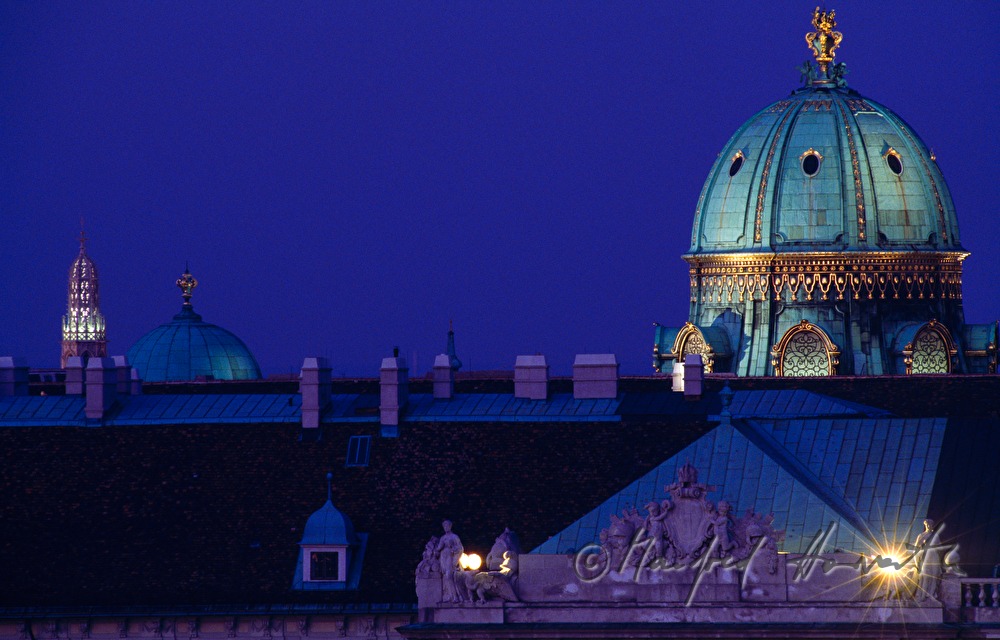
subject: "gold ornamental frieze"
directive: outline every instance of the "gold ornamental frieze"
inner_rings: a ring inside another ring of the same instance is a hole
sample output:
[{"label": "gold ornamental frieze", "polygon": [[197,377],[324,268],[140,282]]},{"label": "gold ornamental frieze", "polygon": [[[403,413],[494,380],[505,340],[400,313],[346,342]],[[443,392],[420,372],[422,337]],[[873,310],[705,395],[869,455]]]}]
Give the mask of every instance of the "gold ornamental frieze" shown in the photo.
[{"label": "gold ornamental frieze", "polygon": [[771,299],[778,301],[790,301],[887,300],[961,299],[961,267],[967,253],[903,254],[887,252],[872,252],[857,255],[816,253],[784,255],[761,254],[704,256],[687,256],[690,267],[691,302],[726,303]]}]

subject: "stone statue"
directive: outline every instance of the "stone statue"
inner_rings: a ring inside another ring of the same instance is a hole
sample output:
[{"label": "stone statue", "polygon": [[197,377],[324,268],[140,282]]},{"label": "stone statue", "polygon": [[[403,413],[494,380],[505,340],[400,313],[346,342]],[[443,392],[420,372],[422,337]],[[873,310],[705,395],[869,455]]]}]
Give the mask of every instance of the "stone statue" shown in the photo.
[{"label": "stone statue", "polygon": [[608,555],[612,570],[618,570],[623,567],[635,533],[636,527],[626,511],[620,519],[612,513],[611,518],[611,525],[607,534]]},{"label": "stone statue", "polygon": [[801,66],[796,69],[801,73],[800,81],[804,85],[808,85],[816,76],[816,71],[811,60],[806,60]]},{"label": "stone statue", "polygon": [[949,551],[945,554],[944,561],[944,574],[960,577],[966,577],[967,573],[961,569],[960,564],[961,559],[958,550],[957,545],[951,547]]},{"label": "stone statue", "polygon": [[934,521],[926,518],[923,522],[925,530],[917,536],[914,545],[914,552],[917,559],[918,579],[914,599],[919,602],[929,599],[937,599],[939,585],[942,572],[942,555]]},{"label": "stone statue", "polygon": [[509,528],[505,528],[503,533],[497,537],[494,544],[486,558],[486,566],[488,571],[499,571],[504,560],[506,551],[511,551],[516,555],[521,553],[520,547],[516,535]]},{"label": "stone statue", "polygon": [[664,500],[662,504],[652,501],[646,505],[648,514],[643,524],[646,534],[652,541],[652,553],[647,555],[651,559],[666,558],[666,528],[664,524],[665,518],[669,515],[669,511],[672,505],[668,500]]},{"label": "stone statue", "polygon": [[426,545],[423,554],[422,559],[417,568],[417,577],[424,578],[441,575],[440,568],[440,563],[437,550],[439,538],[433,535]]},{"label": "stone statue", "polygon": [[831,69],[831,79],[833,79],[838,88],[843,88],[847,86],[847,82],[845,78],[848,72],[846,63],[835,63]]},{"label": "stone statue", "polygon": [[778,559],[777,543],[784,539],[785,530],[778,531],[773,528],[773,515],[762,516],[751,509],[747,509],[743,518],[736,522],[734,530],[735,539],[741,541],[733,552],[733,559],[742,560],[754,554],[764,562],[768,572],[773,575],[777,573]]},{"label": "stone statue", "polygon": [[460,601],[458,592],[455,587],[455,579],[459,571],[459,562],[464,549],[460,539],[452,530],[453,523],[449,520],[445,520],[442,524],[445,533],[439,539],[435,550],[438,554],[440,568],[443,579],[442,597],[444,602],[456,602]]},{"label": "stone statue", "polygon": [[730,504],[725,501],[720,501],[718,505],[718,511],[711,514],[708,527],[706,533],[706,538],[715,538],[715,545],[714,547],[717,557],[722,558],[731,555],[733,550],[736,546],[732,538],[732,523],[730,519]]},{"label": "stone statue", "polygon": [[455,582],[457,602],[470,601],[484,605],[489,597],[514,602],[519,600],[514,589],[517,584],[519,560],[519,545],[516,534],[507,527],[498,537],[487,559],[488,571],[478,571],[468,570],[457,572]]}]

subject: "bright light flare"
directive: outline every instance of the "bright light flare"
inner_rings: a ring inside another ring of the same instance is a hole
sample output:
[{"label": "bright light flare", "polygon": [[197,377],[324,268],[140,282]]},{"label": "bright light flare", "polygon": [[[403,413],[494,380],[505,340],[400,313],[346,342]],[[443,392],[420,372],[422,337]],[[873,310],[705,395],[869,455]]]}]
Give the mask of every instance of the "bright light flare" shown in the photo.
[{"label": "bright light flare", "polygon": [[903,571],[902,567],[897,568],[901,561],[893,555],[873,555],[871,560],[879,562],[876,566],[879,573],[885,576],[891,577]]},{"label": "bright light flare", "polygon": [[478,570],[482,564],[482,558],[477,554],[467,554],[463,553],[460,557],[459,563],[462,569],[467,570]]},{"label": "bright light flare", "polygon": [[871,555],[869,560],[872,570],[870,574],[871,584],[875,589],[876,594],[888,599],[900,598],[911,590],[912,575],[914,569],[911,556],[902,548],[886,546],[878,549]]}]

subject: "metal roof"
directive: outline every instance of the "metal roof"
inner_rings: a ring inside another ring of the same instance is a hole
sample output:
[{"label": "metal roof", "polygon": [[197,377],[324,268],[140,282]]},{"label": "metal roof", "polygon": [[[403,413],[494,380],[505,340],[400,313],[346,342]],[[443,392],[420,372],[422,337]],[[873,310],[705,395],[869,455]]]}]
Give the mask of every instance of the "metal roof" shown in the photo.
[{"label": "metal roof", "polygon": [[172,321],[154,329],[139,339],[128,351],[128,361],[138,370],[140,378],[147,381],[175,381],[194,380],[200,376],[209,376],[217,380],[244,380],[261,378],[259,366],[248,348],[236,335],[221,327],[206,322],[186,304]]},{"label": "metal roof", "polygon": [[[430,394],[410,394],[403,422],[617,422],[626,414],[665,415],[689,414],[696,406],[701,410],[722,408],[715,396],[707,396],[701,401],[711,406],[687,402],[681,394],[670,392],[637,392],[606,399],[575,399],[571,393],[552,394],[547,400],[530,400],[503,393],[458,394],[449,399],[436,399]],[[301,396],[297,394],[161,394],[118,397],[116,405],[102,421],[108,426],[192,424],[298,423],[301,419]],[[739,391],[734,394],[730,409],[734,418],[774,418],[876,416],[889,415],[884,411],[802,390],[777,390],[773,391]],[[81,426],[94,424],[84,418],[84,396],[0,396],[0,426]],[[379,395],[354,393],[332,395],[330,404],[323,414],[323,423],[379,423]]]},{"label": "metal roof", "polygon": [[913,540],[928,509],[946,424],[945,419],[879,419],[799,420],[720,425],[612,496],[601,505],[535,549],[535,553],[562,553],[597,541],[599,532],[610,525],[610,515],[666,497],[664,486],[677,481],[677,469],[690,461],[699,471],[699,481],[717,488],[708,498],[714,502],[724,499],[733,504],[734,513],[741,514],[747,509],[774,514],[776,528],[787,531],[781,550],[802,553],[818,531],[834,521],[838,528],[830,544],[838,548],[862,553],[868,551],[872,542],[886,540]]}]

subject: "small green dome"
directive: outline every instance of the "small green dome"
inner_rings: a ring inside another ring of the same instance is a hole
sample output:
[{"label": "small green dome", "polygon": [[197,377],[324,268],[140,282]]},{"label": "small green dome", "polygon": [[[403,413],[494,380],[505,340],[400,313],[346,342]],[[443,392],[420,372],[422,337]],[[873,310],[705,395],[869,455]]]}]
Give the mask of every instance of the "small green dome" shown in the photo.
[{"label": "small green dome", "polygon": [[138,340],[127,352],[128,362],[136,368],[141,378],[149,382],[174,381],[190,381],[201,377],[218,380],[251,380],[261,378],[261,372],[255,358],[246,346],[236,335],[216,325],[204,322],[199,314],[195,313],[190,304],[185,304],[180,313],[174,316],[172,321],[154,329]]},{"label": "small green dome", "polygon": [[336,508],[329,499],[322,507],[311,515],[307,521],[300,544],[305,545],[356,545],[359,541],[350,519]]},{"label": "small green dome", "polygon": [[929,148],[900,117],[882,105],[846,87],[832,86],[830,82],[813,82],[755,114],[727,141],[708,177],[697,205],[690,255],[737,252],[962,251],[954,205],[942,175]]}]

